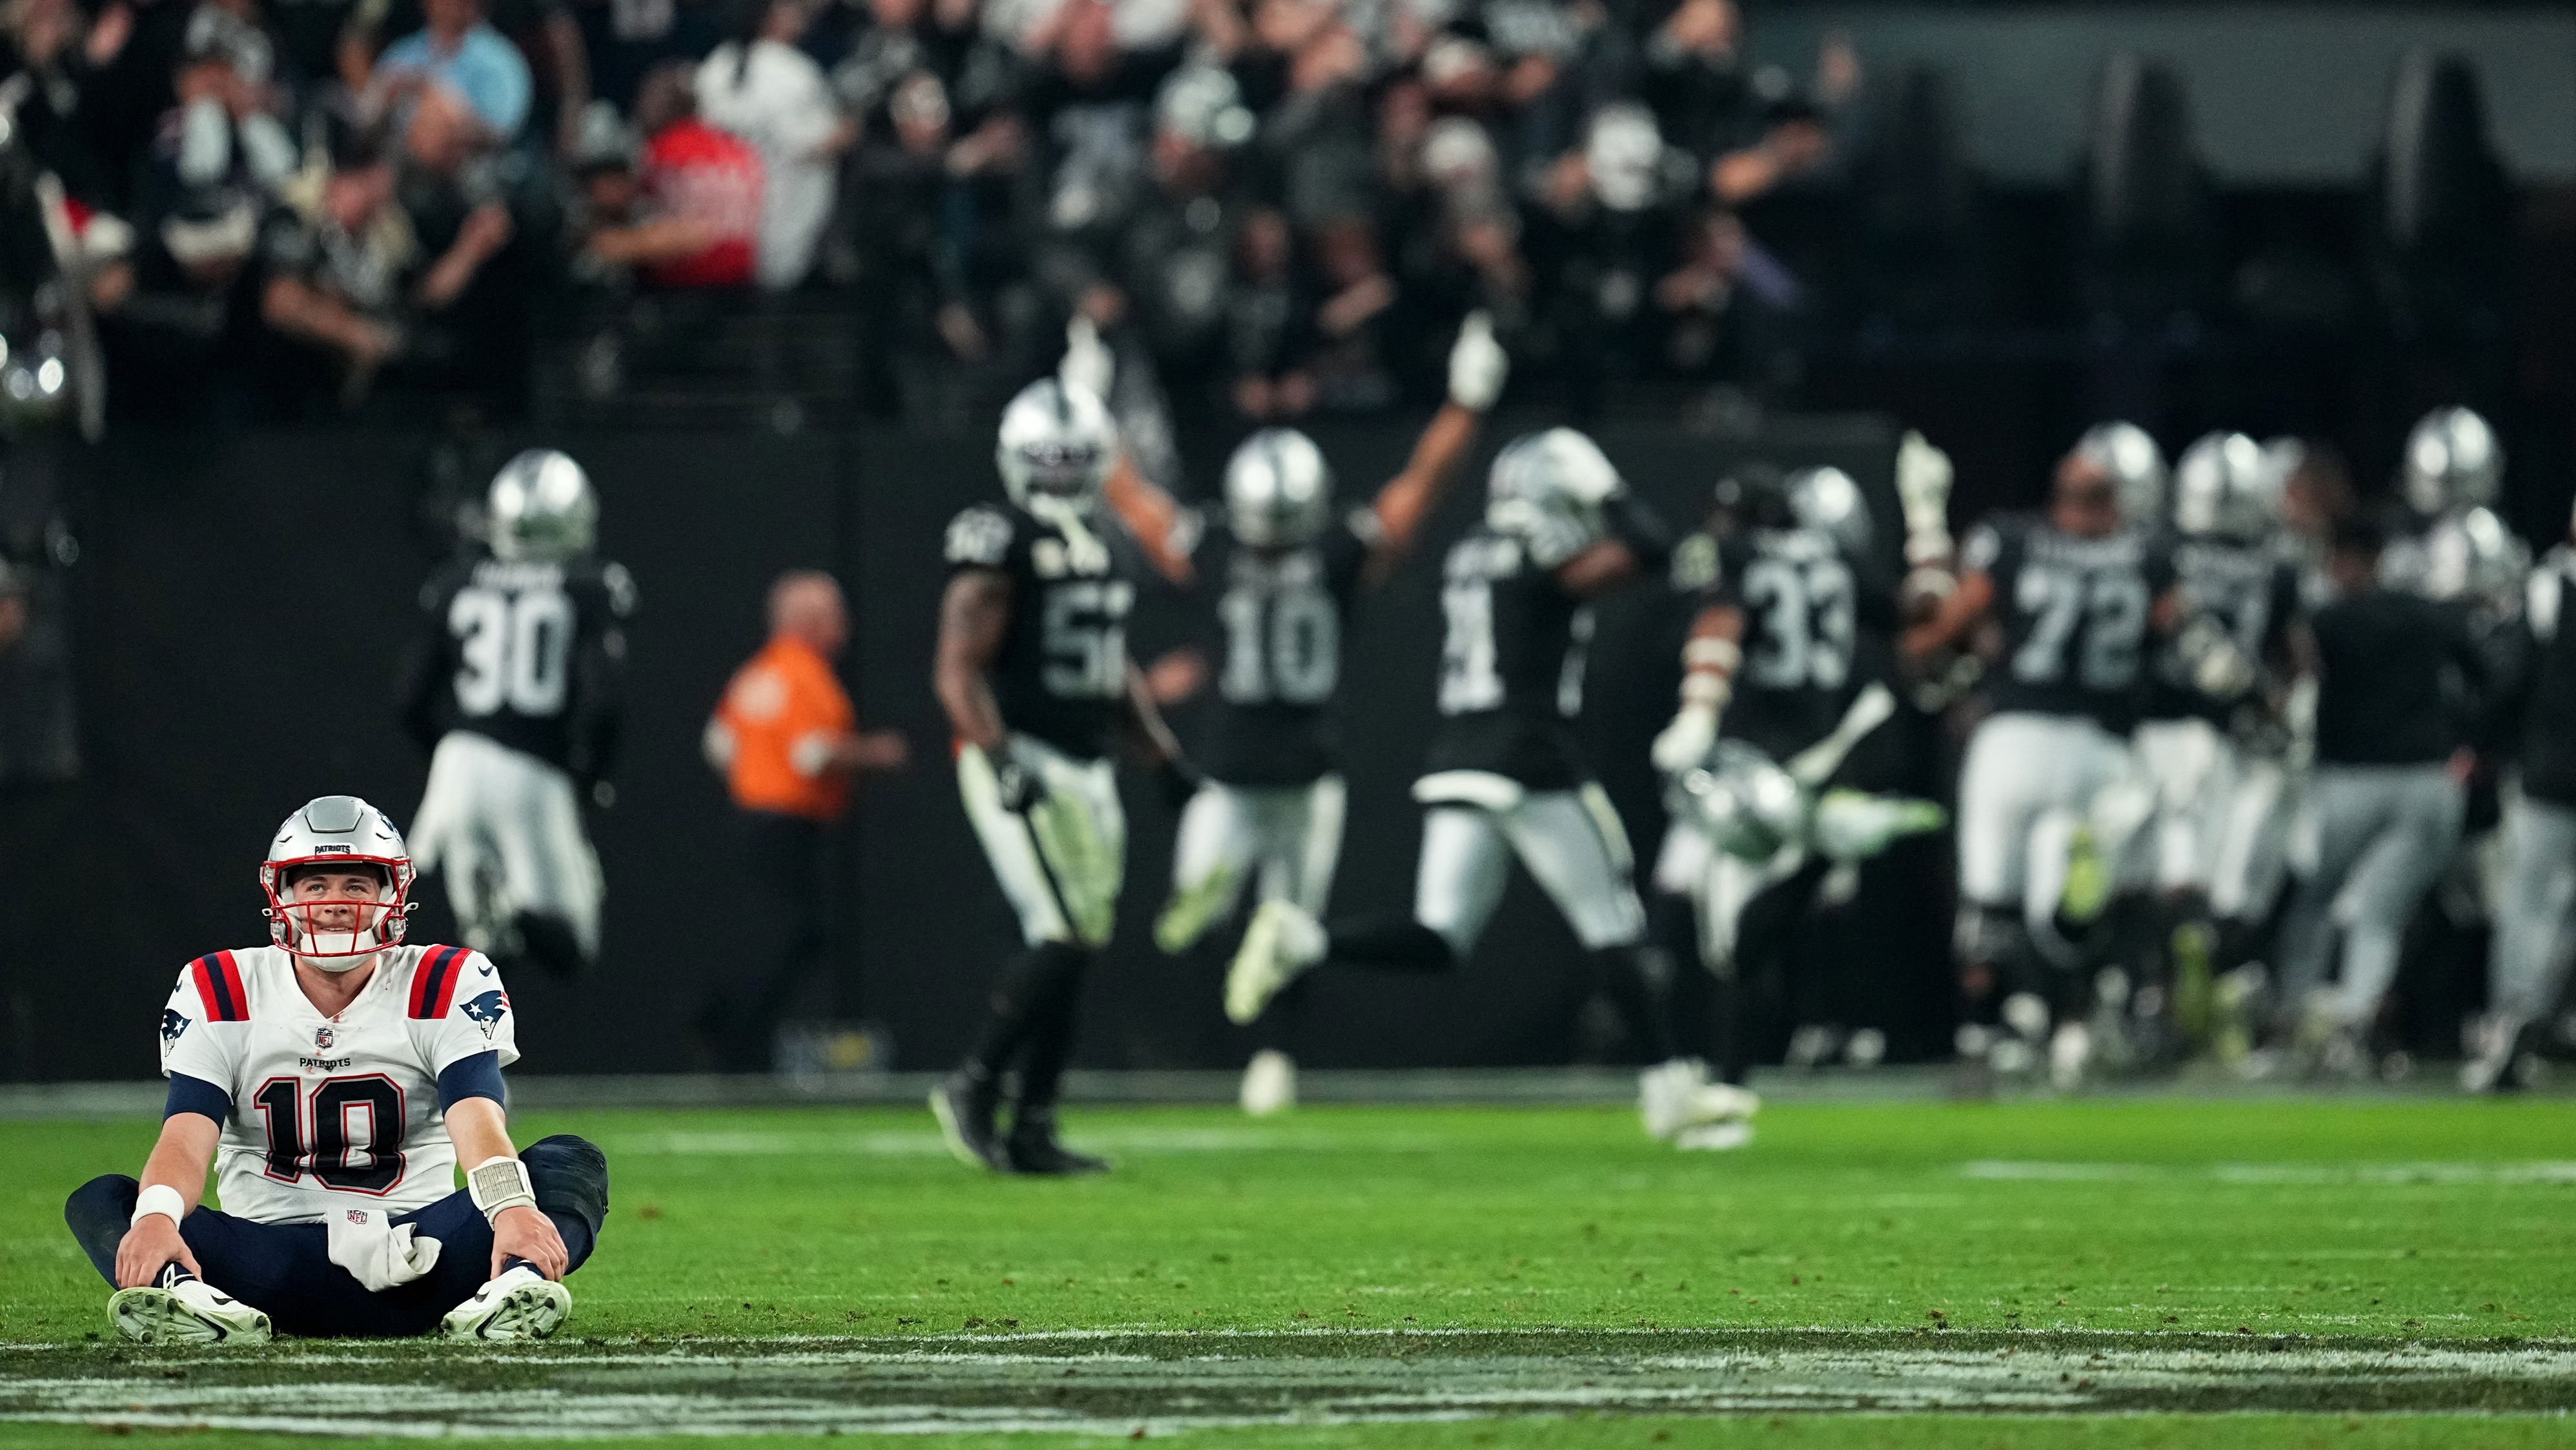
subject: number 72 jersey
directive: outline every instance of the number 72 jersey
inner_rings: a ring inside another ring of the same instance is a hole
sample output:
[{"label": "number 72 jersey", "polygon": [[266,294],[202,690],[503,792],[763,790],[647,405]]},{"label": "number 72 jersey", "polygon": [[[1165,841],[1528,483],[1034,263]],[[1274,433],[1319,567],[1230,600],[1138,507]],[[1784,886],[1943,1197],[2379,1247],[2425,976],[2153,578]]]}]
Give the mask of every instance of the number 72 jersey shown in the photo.
[{"label": "number 72 jersey", "polygon": [[443,1126],[442,1074],[455,1083],[474,1075],[476,1056],[490,1053],[493,1072],[518,1059],[510,999],[493,964],[479,953],[452,946],[407,946],[386,951],[353,1002],[336,1017],[326,1017],[302,994],[289,955],[273,946],[214,953],[183,968],[160,1024],[162,1073],[212,1085],[225,1101],[204,1106],[223,1123],[217,1162],[220,1203],[227,1213],[267,1223],[319,1221],[341,1208],[373,1207],[395,1215],[425,1206],[453,1192],[454,1151]]},{"label": "number 72 jersey", "polygon": [[2154,602],[2173,584],[2174,569],[2168,548],[2142,530],[2130,528],[2099,538],[2064,533],[2035,518],[2007,516],[1978,526],[1968,535],[1961,552],[1962,567],[1986,573],[1995,588],[1994,612],[2005,635],[2001,657],[1986,676],[1989,702],[1995,710],[2088,718],[2118,734],[2135,724],[2144,700]]}]

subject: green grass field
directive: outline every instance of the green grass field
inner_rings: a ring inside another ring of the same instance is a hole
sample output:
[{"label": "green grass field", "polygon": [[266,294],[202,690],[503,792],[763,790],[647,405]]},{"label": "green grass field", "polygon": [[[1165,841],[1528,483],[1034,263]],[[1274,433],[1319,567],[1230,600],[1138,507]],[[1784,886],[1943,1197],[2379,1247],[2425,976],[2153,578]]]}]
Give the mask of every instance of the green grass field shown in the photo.
[{"label": "green grass field", "polygon": [[[946,1159],[925,1113],[836,1109],[527,1115],[519,1133],[580,1131],[608,1152],[615,1202],[599,1256],[574,1279],[575,1319],[555,1343],[512,1353],[301,1344],[200,1356],[130,1349],[106,1331],[103,1288],[61,1228],[61,1196],[89,1174],[139,1164],[150,1123],[0,1123],[0,1418],[347,1433],[955,1431],[943,1445],[1142,1431],[1225,1445],[2418,1445],[2576,1443],[2576,1213],[2576,1103],[2276,1100],[1778,1106],[1747,1152],[1684,1156],[1654,1145],[1618,1110],[1311,1108],[1269,1123],[1206,1108],[1077,1112],[1068,1137],[1119,1160],[1111,1177],[1069,1182],[985,1179]],[[97,1433],[0,1423],[0,1438]]]}]

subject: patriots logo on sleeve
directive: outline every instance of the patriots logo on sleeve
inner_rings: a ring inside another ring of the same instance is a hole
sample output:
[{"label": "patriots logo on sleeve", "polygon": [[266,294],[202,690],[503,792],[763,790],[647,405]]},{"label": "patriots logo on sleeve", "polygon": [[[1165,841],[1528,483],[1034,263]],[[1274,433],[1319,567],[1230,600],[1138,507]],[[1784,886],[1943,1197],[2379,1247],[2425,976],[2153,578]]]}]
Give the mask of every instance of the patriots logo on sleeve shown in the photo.
[{"label": "patriots logo on sleeve", "polygon": [[462,1003],[459,1009],[465,1016],[479,1025],[487,1041],[491,1039],[508,1010],[508,1001],[504,991],[494,990],[480,994]]},{"label": "patriots logo on sleeve", "polygon": [[192,1024],[192,1019],[173,1008],[165,1008],[160,1024],[160,1033],[166,1049],[174,1045]]}]

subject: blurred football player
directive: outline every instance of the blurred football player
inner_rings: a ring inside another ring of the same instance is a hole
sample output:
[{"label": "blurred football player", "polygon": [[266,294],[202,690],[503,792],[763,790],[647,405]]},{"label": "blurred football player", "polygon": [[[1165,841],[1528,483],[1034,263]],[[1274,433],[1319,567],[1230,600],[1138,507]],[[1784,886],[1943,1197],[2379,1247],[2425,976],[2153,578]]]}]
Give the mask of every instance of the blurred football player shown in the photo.
[{"label": "blurred football player", "polygon": [[[271,943],[202,956],[184,968],[159,1024],[161,1064],[169,1085],[162,1131],[139,1176],[102,1175],[71,1194],[65,1217],[82,1250],[114,1286],[109,1318],[124,1337],[148,1343],[257,1344],[276,1332],[315,1337],[437,1335],[483,1341],[545,1339],[564,1322],[571,1300],[561,1280],[590,1257],[609,1205],[606,1163],[598,1148],[574,1136],[547,1137],[516,1153],[508,1132],[502,1069],[519,1057],[510,1000],[492,961],[474,950],[404,944],[415,866],[383,814],[355,796],[323,796],[298,809],[279,829],[259,870]],[[199,1206],[210,1167],[218,1171],[222,1210]]]},{"label": "blurred football player", "polygon": [[[2154,795],[2153,881],[2158,895],[2156,956],[2172,965],[2172,988],[2185,1017],[2202,1022],[2212,966],[2222,955],[2216,928],[2227,927],[2232,946],[2269,917],[2283,860],[2283,807],[2288,784],[2278,703],[2306,659],[2298,573],[2276,540],[2280,471],[2252,438],[2236,433],[2210,433],[2186,448],[2173,473],[2169,544],[2187,625],[2158,655],[2134,738],[2138,762]],[[2211,650],[2204,633],[2214,631],[2232,648]]]},{"label": "blurred football player", "polygon": [[2520,588],[2529,566],[2529,551],[2492,510],[2502,484],[2505,454],[2490,425],[2476,411],[2448,406],[2427,414],[2411,430],[2399,474],[2398,491],[2403,508],[2381,558],[2382,579],[2387,585],[2438,600],[2462,600],[2506,617],[2518,609]]},{"label": "blurred football player", "polygon": [[[1120,445],[1105,406],[1087,390],[1049,377],[1025,387],[1005,408],[996,460],[1008,500],[967,508],[948,525],[945,550],[951,571],[942,605],[933,684],[957,739],[958,780],[968,816],[1021,927],[1026,949],[1003,969],[970,1055],[930,1097],[951,1150],[967,1162],[1010,1173],[1069,1174],[1100,1171],[1103,1161],[1065,1149],[1056,1136],[1056,1093],[1073,1038],[1082,979],[1111,935],[1124,866],[1125,826],[1111,755],[1115,735],[1127,733],[1172,796],[1185,797],[1195,784],[1127,651],[1125,627],[1135,595],[1131,541],[1108,534],[1099,501]],[[1015,1075],[1017,1095],[1007,1136],[996,1122],[1008,1078]]]},{"label": "blurred football player", "polygon": [[[2000,626],[2000,652],[1983,679],[1990,714],[1977,726],[1961,769],[1958,816],[1960,918],[1957,945],[1967,1017],[1960,1034],[1962,1058],[1974,1068],[1996,1052],[2013,1068],[2046,1037],[2052,1077],[2071,1083],[2090,1061],[2090,1034],[2082,1019],[2090,984],[2058,923],[2092,915],[2132,863],[2088,857],[2089,841],[2130,839],[2146,816],[2143,788],[2134,788],[2125,737],[2135,719],[2142,670],[2154,638],[2172,628],[2171,560],[2149,530],[2129,520],[2122,501],[2123,477],[2101,451],[2081,442],[2059,463],[2045,517],[2005,516],[1972,529],[1961,549],[1957,587],[1903,637],[1901,654],[1917,665],[1971,640],[1992,616]],[[1991,1018],[2000,1005],[2010,1033],[1996,1037]]]},{"label": "blurred football player", "polygon": [[[1425,428],[1405,468],[1362,509],[1336,512],[1331,470],[1311,438],[1291,428],[1264,429],[1242,442],[1226,465],[1223,517],[1204,520],[1128,469],[1112,473],[1109,500],[1164,572],[1184,587],[1204,581],[1214,597],[1211,658],[1216,694],[1193,760],[1208,777],[1183,810],[1175,847],[1171,896],[1155,927],[1161,949],[1177,955],[1236,912],[1248,884],[1261,900],[1288,900],[1312,917],[1324,912],[1338,855],[1346,800],[1330,711],[1341,677],[1341,643],[1355,596],[1392,575],[1475,439],[1480,419],[1500,395],[1509,363],[1481,311],[1467,319],[1449,358],[1449,402]],[[1270,1113],[1294,1101],[1294,1064],[1281,1047],[1269,1044],[1248,1065],[1241,1096],[1248,1111]],[[1266,1022],[1275,1042],[1282,1025]]]},{"label": "blurred football player", "polygon": [[429,777],[412,831],[420,871],[442,875],[463,941],[506,965],[532,964],[564,977],[583,972],[599,958],[603,880],[582,819],[582,804],[610,805],[620,740],[626,625],[636,606],[635,584],[623,566],[593,556],[598,504],[586,474],[572,458],[552,450],[528,450],[512,458],[495,477],[488,492],[489,555],[457,562],[433,577],[422,593],[428,636],[410,671],[404,716],[408,730],[432,752]]},{"label": "blurred football player", "polygon": [[[2490,681],[2467,605],[2388,587],[2381,554],[2385,535],[2367,520],[2349,520],[2339,527],[2329,557],[2339,596],[2312,617],[2319,681],[2306,829],[2313,838],[2282,929],[2280,1006],[2302,1069],[2336,1075],[2356,1075],[2371,1066],[2367,1036],[2395,974],[2408,921],[2452,860],[2461,838],[2474,716]],[[2341,933],[2340,977],[2329,991],[2323,985]]]},{"label": "blurred football player", "polygon": [[1640,1099],[1650,1133],[1665,1138],[1718,1117],[1741,1117],[1740,1094],[1715,1093],[1701,1064],[1680,1057],[1663,976],[1649,959],[1626,835],[1573,735],[1593,600],[1660,569],[1670,549],[1665,531],[1590,438],[1562,427],[1519,438],[1492,465],[1486,516],[1446,555],[1442,603],[1447,629],[1436,697],[1441,720],[1414,797],[1427,808],[1411,913],[1324,925],[1292,900],[1268,900],[1255,913],[1228,975],[1225,1007],[1233,1021],[1249,1023],[1299,974],[1327,959],[1379,971],[1443,973],[1465,961],[1500,902],[1516,854],[1561,912],[1648,1051]]},{"label": "blurred football player", "polygon": [[[1852,481],[1838,470],[1814,468],[1792,478],[1758,463],[1739,468],[1718,486],[1719,511],[1710,531],[1689,537],[1675,553],[1673,579],[1699,602],[1684,650],[1680,707],[1653,744],[1653,762],[1673,783],[1670,826],[1653,876],[1658,889],[1687,897],[1696,911],[1698,958],[1718,978],[1720,1079],[1740,1087],[1744,1081],[1743,982],[1749,964],[1781,946],[1832,870],[1875,855],[1900,835],[1939,827],[1947,818],[1928,802],[1888,802],[1848,787],[1830,789],[1855,745],[1895,712],[1888,676],[1896,605],[1895,588],[1872,566],[1865,508]],[[1749,1124],[1729,1123],[1686,1130],[1684,1146],[1730,1147],[1749,1136]]]},{"label": "blurred football player", "polygon": [[2529,578],[2520,626],[2525,636],[2518,701],[2520,791],[2505,805],[2503,882],[2490,949],[2489,1012],[2480,1024],[2471,1059],[2463,1068],[2463,1085],[2473,1092],[2527,1085],[2534,1065],[2535,1028],[2559,1001],[2576,943],[2576,764],[2576,519],[2571,519],[2569,540],[2551,550]]}]

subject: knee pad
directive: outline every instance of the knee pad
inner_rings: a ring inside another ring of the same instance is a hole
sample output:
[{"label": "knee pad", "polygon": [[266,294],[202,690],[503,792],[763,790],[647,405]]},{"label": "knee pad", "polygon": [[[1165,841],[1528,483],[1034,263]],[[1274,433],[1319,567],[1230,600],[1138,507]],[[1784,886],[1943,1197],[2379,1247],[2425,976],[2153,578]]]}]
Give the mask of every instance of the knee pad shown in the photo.
[{"label": "knee pad", "polygon": [[569,1213],[588,1225],[596,1236],[609,1206],[609,1177],[604,1153],[589,1141],[573,1135],[553,1135],[530,1145],[519,1155],[526,1168],[540,1210],[550,1213]]},{"label": "knee pad", "polygon": [[2021,954],[2027,942],[2026,927],[2019,913],[2011,909],[1962,903],[1954,930],[1954,951],[1962,961],[2003,964]]},{"label": "knee pad", "polygon": [[555,915],[523,911],[516,915],[514,925],[524,956],[558,978],[572,978],[584,974],[593,963],[570,923]]}]

